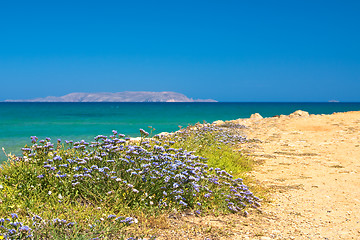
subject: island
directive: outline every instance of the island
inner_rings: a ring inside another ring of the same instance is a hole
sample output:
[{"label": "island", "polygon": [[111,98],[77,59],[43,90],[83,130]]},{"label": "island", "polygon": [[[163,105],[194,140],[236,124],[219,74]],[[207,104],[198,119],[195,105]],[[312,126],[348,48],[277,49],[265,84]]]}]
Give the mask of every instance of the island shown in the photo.
[{"label": "island", "polygon": [[116,93],[108,92],[92,93],[76,92],[72,93],[62,96],[58,97],[54,96],[48,96],[44,98],[40,98],[21,100],[5,100],[5,102],[217,102],[216,100],[210,99],[195,99],[189,98],[183,94],[175,92],[168,91],[160,92],[138,91],[127,91],[123,92],[114,92]]}]

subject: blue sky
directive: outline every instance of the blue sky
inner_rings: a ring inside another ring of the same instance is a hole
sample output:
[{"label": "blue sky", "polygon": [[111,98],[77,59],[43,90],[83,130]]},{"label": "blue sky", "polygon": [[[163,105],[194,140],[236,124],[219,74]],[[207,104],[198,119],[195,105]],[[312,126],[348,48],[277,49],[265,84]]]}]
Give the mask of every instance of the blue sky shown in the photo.
[{"label": "blue sky", "polygon": [[327,101],[333,99],[344,101],[360,101],[360,1],[306,1],[255,1],[215,1],[211,0],[201,1],[105,1],[15,1],[0,1],[0,100],[11,99],[24,99],[49,96],[60,96],[72,92],[166,91],[177,91],[194,98],[211,98],[221,101]]}]

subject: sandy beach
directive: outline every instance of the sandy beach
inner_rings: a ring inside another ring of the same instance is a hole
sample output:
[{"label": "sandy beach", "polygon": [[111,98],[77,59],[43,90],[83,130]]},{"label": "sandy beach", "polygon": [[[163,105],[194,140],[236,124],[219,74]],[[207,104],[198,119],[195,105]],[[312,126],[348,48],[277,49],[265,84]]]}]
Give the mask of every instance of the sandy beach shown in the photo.
[{"label": "sandy beach", "polygon": [[263,118],[258,114],[253,114],[250,118],[227,121],[216,121],[212,124],[224,127],[232,126],[236,133],[246,137],[247,141],[235,145],[236,154],[248,155],[255,162],[251,171],[246,173],[250,180],[247,184],[257,193],[265,195],[261,210],[250,209],[247,218],[242,214],[231,214],[223,215],[216,213],[199,217],[190,212],[179,212],[175,211],[169,215],[149,216],[142,220],[142,228],[138,228],[146,235],[156,235],[158,239],[256,239],[260,240],[283,239],[360,239],[360,111],[354,112],[336,113],[329,115],[310,115],[306,112],[298,111],[292,114]]},{"label": "sandy beach", "polygon": [[270,190],[270,202],[263,205],[263,214],[253,215],[245,220],[241,218],[233,229],[237,239],[360,239],[360,112],[347,112],[328,115],[316,115],[298,114],[304,116],[282,116],[267,118],[240,119],[231,121],[248,126],[244,133],[253,141],[241,146],[243,150],[252,156],[257,163],[250,175]]}]

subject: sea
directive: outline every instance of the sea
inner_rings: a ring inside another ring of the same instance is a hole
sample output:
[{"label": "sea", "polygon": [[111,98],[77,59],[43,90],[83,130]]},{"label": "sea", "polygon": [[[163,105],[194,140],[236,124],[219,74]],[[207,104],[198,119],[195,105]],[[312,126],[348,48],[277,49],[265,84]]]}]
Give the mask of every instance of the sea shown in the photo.
[{"label": "sea", "polygon": [[[21,147],[31,144],[30,136],[36,136],[40,139],[51,138],[54,143],[59,139],[63,140],[91,140],[98,135],[111,135],[113,129],[130,137],[140,137],[139,129],[141,128],[153,134],[164,132],[173,132],[192,124],[207,122],[211,123],[216,120],[231,120],[241,118],[247,118],[254,113],[259,113],[264,117],[270,117],[283,114],[287,115],[297,110],[307,111],[311,114],[330,114],[335,112],[360,111],[360,103],[341,103],[336,102],[326,103],[261,103],[239,102],[195,103],[14,103],[0,102],[0,148],[4,147],[6,154],[10,153],[21,156]],[[0,156],[0,162],[6,160],[6,156],[2,150]]]}]

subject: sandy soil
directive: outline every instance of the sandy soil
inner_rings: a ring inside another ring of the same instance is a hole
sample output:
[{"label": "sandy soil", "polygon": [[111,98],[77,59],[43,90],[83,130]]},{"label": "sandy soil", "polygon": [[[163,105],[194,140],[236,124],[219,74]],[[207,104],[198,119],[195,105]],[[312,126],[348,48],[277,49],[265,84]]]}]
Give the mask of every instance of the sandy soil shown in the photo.
[{"label": "sandy soil", "polygon": [[253,216],[246,220],[239,220],[239,224],[234,229],[236,239],[360,239],[360,112],[348,112],[329,115],[313,115],[301,117],[294,117],[284,116],[261,119],[241,119],[233,121],[247,126],[248,128],[245,132],[249,139],[256,140],[243,146],[259,165],[250,174],[271,190],[271,203],[263,205],[263,214]]},{"label": "sandy soil", "polygon": [[178,231],[164,231],[164,235],[159,235],[160,239],[259,239],[263,240],[276,239],[360,239],[360,112],[337,113],[330,115],[291,116],[282,116],[260,119],[254,118],[229,121],[247,126],[243,133],[252,141],[240,146],[243,152],[252,156],[255,162],[254,170],[249,173],[258,183],[269,190],[268,202],[263,202],[262,213],[255,211],[251,212],[248,217],[236,215],[229,215],[217,217],[203,217],[185,216],[170,223],[170,229],[178,228]]}]

